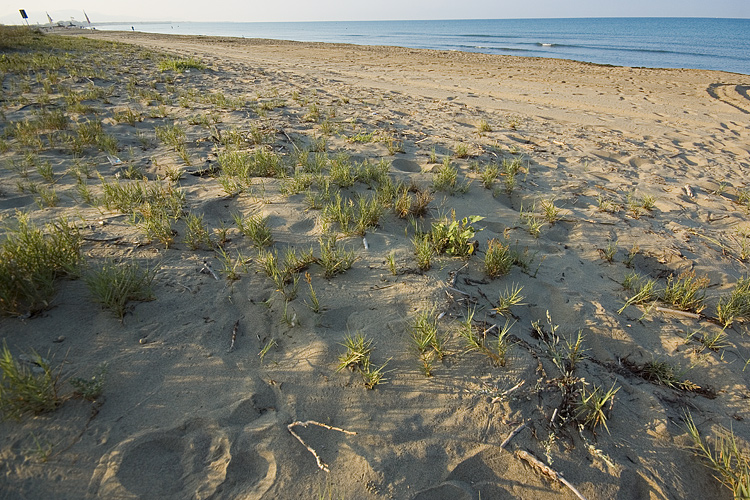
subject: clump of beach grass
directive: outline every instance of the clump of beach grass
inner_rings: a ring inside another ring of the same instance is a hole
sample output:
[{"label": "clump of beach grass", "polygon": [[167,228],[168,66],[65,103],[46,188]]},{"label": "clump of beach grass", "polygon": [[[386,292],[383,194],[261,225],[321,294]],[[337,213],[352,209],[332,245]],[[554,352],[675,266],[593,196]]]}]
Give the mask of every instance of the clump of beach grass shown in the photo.
[{"label": "clump of beach grass", "polygon": [[86,273],[84,279],[95,301],[112,311],[122,321],[129,301],[148,301],[154,299],[152,285],[157,269],[156,267],[142,267],[135,259],[128,262],[117,262],[108,258],[100,266]]},{"label": "clump of beach grass", "polygon": [[364,384],[367,389],[373,389],[379,384],[385,381],[384,376],[384,370],[388,362],[377,368],[372,365],[370,357],[373,349],[372,340],[368,338],[361,333],[358,333],[353,336],[347,335],[342,345],[346,348],[345,352],[339,356],[339,364],[336,370],[337,373],[346,368],[359,372],[363,379]]},{"label": "clump of beach grass", "polygon": [[693,450],[715,474],[716,479],[729,489],[737,500],[750,498],[750,453],[740,445],[734,432],[723,428],[717,437],[710,439],[702,437],[691,415],[686,413],[685,417],[686,429],[693,443]]},{"label": "clump of beach grass", "polygon": [[[61,370],[54,371],[50,362],[35,352],[30,353],[31,364],[27,365],[18,361],[8,349],[7,344],[3,340],[3,347],[0,353],[0,409],[3,419],[9,419],[20,420],[26,413],[39,414],[55,410],[63,402],[58,393],[58,386],[61,376]],[[33,369],[29,367],[33,365],[39,369]]]},{"label": "clump of beach grass", "polygon": [[270,227],[268,225],[268,217],[265,217],[261,214],[256,214],[243,218],[241,214],[235,213],[232,216],[237,226],[241,232],[251,240],[256,248],[263,248],[273,244],[273,239]]},{"label": "clump of beach grass", "polygon": [[506,316],[510,315],[510,308],[517,305],[523,305],[523,301],[525,297],[520,294],[524,287],[514,282],[509,289],[507,286],[504,292],[500,293],[498,301],[498,305],[495,309],[496,313]]},{"label": "clump of beach grass", "polygon": [[[473,324],[473,320],[475,313],[475,309],[469,309],[465,319],[459,323],[459,335],[463,339],[465,348],[469,352],[475,351],[486,356],[494,366],[505,366],[507,362],[507,356],[514,343],[510,338],[510,330],[514,324],[507,321],[501,329],[494,324],[488,330],[481,331]],[[497,329],[497,339],[493,341],[488,340],[491,331]]]},{"label": "clump of beach grass", "polygon": [[745,319],[750,318],[750,279],[746,276],[738,280],[733,290],[727,295],[720,298],[717,307],[717,314],[719,322],[725,327],[730,327],[737,318]]},{"label": "clump of beach grass", "polygon": [[704,301],[706,288],[709,282],[707,278],[703,277],[697,278],[694,271],[681,272],[677,277],[671,276],[667,279],[667,284],[662,294],[662,300],[667,303],[681,310],[692,311],[699,314],[705,307]]},{"label": "clump of beach grass", "polygon": [[580,398],[575,406],[575,418],[584,426],[593,431],[599,426],[604,426],[608,433],[607,419],[614,403],[614,396],[621,389],[613,384],[609,390],[605,391],[599,386],[594,385],[590,390],[584,384],[580,392]]},{"label": "clump of beach grass", "polygon": [[351,268],[356,258],[353,250],[348,250],[338,245],[336,235],[324,234],[320,239],[319,243],[320,249],[320,256],[316,261],[324,268],[324,277],[330,278]]},{"label": "clump of beach grass", "polygon": [[446,192],[450,194],[465,192],[468,188],[468,184],[458,182],[458,169],[451,164],[450,158],[446,157],[440,167],[435,170],[433,174],[433,189],[436,191]]},{"label": "clump of beach grass", "polygon": [[163,72],[166,71],[174,71],[180,73],[193,69],[198,70],[202,70],[206,69],[206,65],[197,59],[190,57],[191,58],[181,59],[170,58],[160,61],[158,65],[159,70]]},{"label": "clump of beach grass", "polygon": [[18,315],[37,312],[47,307],[55,292],[55,281],[58,277],[76,275],[81,256],[80,251],[82,238],[76,226],[62,218],[42,229],[32,223],[27,214],[17,213],[15,223],[6,229],[6,237],[0,246],[0,313],[6,315]]},{"label": "clump of beach grass", "polygon": [[422,310],[417,313],[410,328],[412,343],[417,353],[423,374],[428,377],[432,376],[432,370],[433,364],[436,359],[443,359],[446,353],[445,346],[445,339],[439,334],[437,322],[438,315],[435,307]]},{"label": "clump of beach grass", "polygon": [[495,278],[509,273],[513,263],[512,255],[509,246],[495,239],[490,239],[488,245],[484,259],[484,263],[485,273],[491,278]]}]

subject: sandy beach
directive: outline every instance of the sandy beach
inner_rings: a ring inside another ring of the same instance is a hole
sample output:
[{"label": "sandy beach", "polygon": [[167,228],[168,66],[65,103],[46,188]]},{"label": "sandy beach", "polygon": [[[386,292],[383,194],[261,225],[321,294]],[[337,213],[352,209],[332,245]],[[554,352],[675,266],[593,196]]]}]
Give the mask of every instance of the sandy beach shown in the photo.
[{"label": "sandy beach", "polygon": [[[3,70],[0,218],[7,239],[23,210],[38,228],[65,216],[81,236],[81,266],[55,281],[55,293],[44,307],[6,312],[0,319],[0,337],[22,367],[32,350],[50,361],[60,376],[56,410],[0,421],[0,498],[126,498],[577,499],[640,499],[733,498],[692,446],[688,414],[707,443],[730,430],[743,450],[748,450],[749,318],[723,314],[730,293],[746,277],[750,248],[750,76],[712,71],[610,67],[569,61],[395,48],[85,30],[64,33],[72,59],[54,69]],[[87,279],[109,259],[153,269],[152,300],[129,300],[121,319],[93,298]],[[130,209],[105,202],[111,187],[133,184],[182,195],[181,206],[168,218],[166,234],[148,226],[155,199]],[[66,116],[66,126],[27,137],[21,125],[55,111]],[[91,401],[75,396],[69,380],[104,373],[103,390]],[[485,263],[498,244],[511,255],[509,268],[492,277]],[[341,358],[358,335],[370,344],[366,363]],[[435,232],[453,224],[469,238],[455,246],[446,235],[438,249]],[[261,219],[270,231],[270,245],[255,242],[246,226]],[[380,216],[358,225],[365,201],[382,203]],[[82,125],[101,122],[99,142],[84,142]],[[695,301],[680,301],[675,285],[697,284]],[[274,251],[287,274],[275,281],[267,270]],[[330,243],[345,263],[332,270],[325,266]],[[417,346],[425,322],[437,330],[433,341]],[[428,266],[416,252],[420,241],[433,244]],[[189,225],[189,216],[202,217],[203,239]],[[571,488],[532,461],[530,455],[561,475]],[[586,404],[608,393],[596,413]],[[651,279],[653,293],[634,298]],[[247,173],[262,164],[271,174]],[[171,69],[163,61],[191,61]],[[349,227],[338,211],[354,217]]]}]

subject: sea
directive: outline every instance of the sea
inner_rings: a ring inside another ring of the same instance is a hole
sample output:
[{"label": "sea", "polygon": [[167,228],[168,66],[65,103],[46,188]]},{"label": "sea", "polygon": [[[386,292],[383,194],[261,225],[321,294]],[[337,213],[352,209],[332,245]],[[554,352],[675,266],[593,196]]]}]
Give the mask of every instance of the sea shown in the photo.
[{"label": "sea", "polygon": [[132,30],[154,33],[260,38],[301,41],[396,46],[414,48],[567,59],[602,64],[633,67],[710,69],[750,75],[750,19],[692,18],[568,18],[564,19],[510,19],[476,20],[289,22],[246,23],[242,22],[161,22],[157,23],[97,24],[95,28],[105,30]]}]

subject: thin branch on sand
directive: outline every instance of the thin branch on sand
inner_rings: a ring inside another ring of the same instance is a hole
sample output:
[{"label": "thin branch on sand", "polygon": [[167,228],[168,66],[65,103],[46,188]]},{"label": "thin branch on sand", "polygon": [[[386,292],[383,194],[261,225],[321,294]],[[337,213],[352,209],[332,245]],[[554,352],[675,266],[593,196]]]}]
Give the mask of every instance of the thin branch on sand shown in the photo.
[{"label": "thin branch on sand", "polygon": [[515,436],[519,433],[526,427],[526,423],[522,423],[512,431],[504,441],[500,444],[500,448],[505,448]]},{"label": "thin branch on sand", "polygon": [[234,350],[236,340],[238,331],[238,328],[240,320],[238,319],[235,323],[233,329],[231,338],[231,342],[230,346],[229,351],[230,352]]},{"label": "thin branch on sand", "polygon": [[203,269],[205,269],[215,280],[219,281],[219,278],[215,272],[207,262],[203,262]]},{"label": "thin branch on sand", "polygon": [[350,435],[356,435],[357,432],[349,431],[311,420],[307,421],[297,421],[290,423],[287,427],[289,432],[315,457],[318,467],[325,472],[330,472],[326,464],[322,460],[313,448],[308,445],[302,440],[300,436],[295,433],[293,429],[297,425],[305,427],[309,425],[316,425],[327,429],[341,432]]}]

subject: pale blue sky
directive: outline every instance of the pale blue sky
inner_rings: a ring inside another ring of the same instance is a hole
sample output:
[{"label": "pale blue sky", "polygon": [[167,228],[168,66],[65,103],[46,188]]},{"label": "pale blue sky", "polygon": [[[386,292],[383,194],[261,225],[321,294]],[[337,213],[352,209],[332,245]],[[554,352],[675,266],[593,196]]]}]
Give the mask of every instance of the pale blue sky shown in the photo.
[{"label": "pale blue sky", "polygon": [[750,1],[745,0],[525,0],[375,0],[368,2],[345,0],[285,0],[273,2],[266,0],[169,0],[165,1],[137,0],[104,2],[92,0],[5,0],[0,8],[0,22],[17,24],[21,21],[18,9],[24,8],[30,16],[30,22],[46,23],[45,10],[56,20],[83,19],[83,9],[93,21],[161,21],[305,21],[338,20],[447,19],[548,18],[571,17],[709,17],[750,18]]}]

